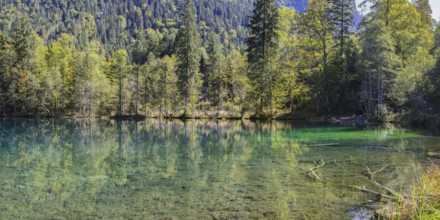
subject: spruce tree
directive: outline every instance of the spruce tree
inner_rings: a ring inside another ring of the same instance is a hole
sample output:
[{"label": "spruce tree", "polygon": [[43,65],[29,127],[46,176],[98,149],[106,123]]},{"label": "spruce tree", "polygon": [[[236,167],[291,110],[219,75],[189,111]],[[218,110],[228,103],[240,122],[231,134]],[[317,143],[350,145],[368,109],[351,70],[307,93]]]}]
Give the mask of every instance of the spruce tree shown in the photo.
[{"label": "spruce tree", "polygon": [[121,49],[120,49],[114,53],[110,60],[109,65],[109,77],[112,83],[117,85],[118,108],[117,115],[120,116],[124,115],[124,89],[125,91],[124,84],[125,78],[127,74],[127,59],[128,55],[126,51]]},{"label": "spruce tree", "polygon": [[350,29],[353,24],[353,16],[354,18],[353,12],[356,8],[355,4],[355,0],[329,0],[331,9],[330,7],[331,18],[330,23],[333,30],[333,34],[334,38],[338,41],[339,57],[341,59],[343,58],[346,41],[348,40],[350,33]]},{"label": "spruce tree", "polygon": [[279,20],[279,13],[276,0],[257,0],[251,17],[250,26],[250,31],[249,36],[246,40],[247,46],[247,53],[249,65],[249,71],[248,75],[252,88],[251,95],[251,99],[255,102],[257,110],[257,115],[260,116],[264,114],[264,108],[270,107],[270,118],[273,112],[272,104],[274,84],[276,71],[273,64],[276,60],[278,34],[277,33],[277,28]]},{"label": "spruce tree", "polygon": [[[25,109],[28,94],[27,81],[30,76],[35,64],[35,49],[36,42],[33,34],[33,30],[29,18],[24,15],[17,19],[12,31],[11,38],[13,39],[12,43],[12,47],[14,52],[14,61],[12,71],[13,69],[12,75],[11,82],[8,89],[8,95],[12,104],[14,109],[14,113],[23,113]],[[21,112],[17,112],[18,109]]]},{"label": "spruce tree", "polygon": [[396,77],[397,71],[401,66],[401,61],[395,52],[395,49],[392,40],[391,33],[381,20],[373,20],[369,23],[368,23],[361,33],[361,37],[364,39],[362,44],[363,50],[361,55],[363,64],[364,73],[361,92],[361,106],[367,115],[374,118],[374,120],[384,120],[391,104],[393,94],[391,90]]},{"label": "spruce tree", "polygon": [[182,25],[176,37],[176,51],[178,62],[177,74],[178,76],[178,87],[182,96],[184,99],[185,106],[184,111],[184,116],[188,115],[194,104],[198,101],[199,89],[201,83],[200,68],[200,54],[199,50],[200,44],[200,38],[196,24],[196,15],[193,6],[192,0],[186,0],[185,7],[182,14]]},{"label": "spruce tree", "polygon": [[355,0],[329,0],[330,3],[329,8],[330,13],[329,26],[332,30],[332,36],[334,40],[335,57],[333,55],[331,64],[335,67],[328,70],[331,71],[331,78],[338,78],[334,83],[333,89],[337,95],[330,94],[333,98],[331,105],[336,107],[331,109],[338,112],[341,106],[346,106],[349,102],[349,95],[339,95],[342,94],[356,93],[357,88],[350,88],[350,84],[352,84],[355,76],[355,72],[350,72],[348,61],[350,58],[350,53],[352,53],[354,48],[350,46],[350,38],[353,34],[352,31],[354,14],[353,13],[356,9]]},{"label": "spruce tree", "polygon": [[220,37],[215,33],[211,32],[208,37],[209,40],[208,45],[207,52],[209,56],[209,60],[210,62],[208,68],[209,75],[208,84],[208,97],[209,101],[217,107],[217,114],[218,114],[227,95],[227,77],[225,69],[226,65],[226,61],[225,57],[222,52],[223,48],[219,41]]}]

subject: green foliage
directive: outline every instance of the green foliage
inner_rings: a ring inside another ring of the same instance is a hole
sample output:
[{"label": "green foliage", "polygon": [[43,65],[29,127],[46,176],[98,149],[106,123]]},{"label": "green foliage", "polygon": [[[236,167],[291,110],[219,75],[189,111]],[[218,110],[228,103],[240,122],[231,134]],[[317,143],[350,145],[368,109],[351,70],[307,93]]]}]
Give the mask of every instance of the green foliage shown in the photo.
[{"label": "green foliage", "polygon": [[[129,115],[140,114],[156,117],[237,117],[253,115],[272,118],[285,113],[351,114],[367,114],[371,119],[389,121],[393,115],[408,114],[418,122],[435,115],[440,108],[439,97],[440,29],[431,19],[432,10],[426,0],[409,1],[403,0],[368,0],[370,8],[356,34],[352,27],[354,0],[310,0],[308,9],[300,13],[288,8],[278,8],[278,0],[257,0],[253,8],[251,0],[227,1],[190,0],[182,1],[77,1],[69,2],[56,0],[42,4],[31,1],[8,0],[0,3],[0,111],[2,115],[87,116]],[[244,26],[250,27],[247,34]]]},{"label": "green foliage", "polygon": [[112,56],[109,62],[109,66],[108,77],[114,86],[117,86],[117,95],[118,101],[113,101],[114,103],[118,103],[118,115],[124,115],[125,110],[124,107],[124,87],[126,79],[127,73],[127,60],[128,56],[127,51],[120,49],[119,48]]},{"label": "green foliage", "polygon": [[380,21],[374,21],[368,24],[363,32],[364,36],[362,57],[363,59],[363,67],[364,71],[363,75],[364,79],[362,83],[361,96],[361,104],[365,113],[376,120],[380,120],[386,117],[386,115],[392,102],[392,87],[395,81],[397,71],[401,66],[401,62],[395,52],[391,35],[386,26]]},{"label": "green foliage", "polygon": [[[7,33],[11,31],[16,19],[22,13],[28,15],[35,31],[47,42],[58,38],[64,33],[74,36],[77,40],[76,45],[83,50],[89,40],[95,40],[100,42],[106,50],[108,55],[120,48],[128,50],[139,37],[142,30],[151,29],[166,33],[170,30],[179,28],[179,9],[184,6],[185,0],[172,1],[168,0],[98,0],[76,1],[55,0],[42,2],[33,0],[5,0],[0,3],[0,31]],[[224,0],[195,0],[195,10],[199,15],[197,23],[204,39],[209,31],[213,31],[222,36],[222,41],[229,41],[228,47],[243,47],[243,41],[246,36],[246,24],[252,8],[253,0],[240,0],[236,1]]]},{"label": "green foliage", "polygon": [[178,77],[178,87],[185,102],[184,115],[188,115],[198,101],[199,95],[199,89],[201,85],[200,66],[200,38],[196,26],[196,16],[193,7],[192,0],[186,0],[185,9],[183,12],[183,23],[176,38],[176,44],[175,44],[178,61],[177,75]]},{"label": "green foliage", "polygon": [[226,101],[227,97],[227,86],[228,80],[225,69],[226,65],[226,60],[223,54],[222,50],[222,46],[219,41],[219,36],[214,33],[213,32],[210,36],[207,52],[209,54],[208,79],[208,89],[207,91],[208,99],[213,105],[217,106],[217,110],[220,110],[222,103]]},{"label": "green foliage", "polygon": [[274,90],[277,86],[278,79],[277,74],[277,43],[278,35],[277,31],[279,20],[279,12],[275,0],[257,0],[253,12],[250,23],[250,34],[246,41],[247,45],[247,52],[249,67],[249,77],[252,88],[250,98],[255,105],[258,117],[267,114],[263,111],[268,107],[270,108],[269,118],[273,116],[273,102],[276,97]]}]

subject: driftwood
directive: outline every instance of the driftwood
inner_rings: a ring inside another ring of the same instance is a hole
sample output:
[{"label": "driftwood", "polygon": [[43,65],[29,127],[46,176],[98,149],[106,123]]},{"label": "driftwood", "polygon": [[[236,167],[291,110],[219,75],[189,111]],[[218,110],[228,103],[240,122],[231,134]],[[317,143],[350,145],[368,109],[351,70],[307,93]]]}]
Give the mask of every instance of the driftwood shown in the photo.
[{"label": "driftwood", "polygon": [[364,192],[379,195],[386,198],[393,199],[398,200],[396,199],[402,200],[402,201],[406,199],[404,196],[390,188],[385,186],[381,184],[375,180],[375,174],[376,174],[384,170],[391,165],[389,164],[384,166],[378,170],[372,172],[370,168],[368,166],[366,167],[367,171],[367,176],[370,182],[376,186],[377,187],[384,189],[388,194],[393,195],[391,196],[370,190],[365,187],[366,186],[361,187],[357,186],[350,186]]},{"label": "driftwood", "polygon": [[378,170],[373,172],[371,172],[370,168],[368,166],[366,167],[368,174],[369,181],[370,180],[374,180],[374,176],[375,174],[380,172],[384,170],[385,169],[391,165],[389,164],[386,165]]},{"label": "driftwood", "polygon": [[[366,174],[369,181],[374,185],[379,188],[383,189],[386,193],[377,192],[366,188],[365,186],[359,187],[361,186],[349,186],[351,187],[366,193],[369,193],[379,195],[384,198],[385,198],[404,201],[403,200],[407,199],[406,197],[390,188],[385,186],[381,184],[375,180],[375,175],[383,171],[391,165],[389,163],[381,168],[375,171],[371,171],[371,169],[367,166],[366,168],[367,172]],[[309,169],[308,172],[309,173],[311,177],[318,181],[323,181],[323,180],[316,172],[318,169],[330,163],[334,163],[338,165],[338,166],[342,166],[335,160],[328,162],[326,162],[322,159],[319,160],[314,162],[315,166]]]},{"label": "driftwood", "polygon": [[[323,159],[319,159],[321,160],[319,162],[315,162],[315,167],[310,168],[309,171],[310,172],[312,176],[314,176],[316,180],[322,181],[322,180],[315,172],[315,170],[319,169],[319,168],[324,166],[325,165],[325,161],[324,163]],[[320,164],[317,163],[321,162],[320,163]]]},{"label": "driftwood", "polygon": [[372,194],[380,195],[382,197],[392,199],[397,199],[397,197],[393,197],[385,194],[373,191],[368,189],[364,186],[361,187],[357,186],[349,186],[351,187],[361,191],[364,192]]},{"label": "driftwood", "polygon": [[309,145],[309,147],[313,147],[326,146],[336,146],[340,144],[338,143],[327,143],[325,144],[319,144]]},{"label": "driftwood", "polygon": [[329,162],[325,162],[322,158],[318,161],[313,163],[316,165],[308,170],[308,172],[316,179],[314,180],[323,181],[316,173],[315,171],[320,168],[329,163],[336,163],[339,167],[340,165],[336,162],[338,161],[334,160]]}]

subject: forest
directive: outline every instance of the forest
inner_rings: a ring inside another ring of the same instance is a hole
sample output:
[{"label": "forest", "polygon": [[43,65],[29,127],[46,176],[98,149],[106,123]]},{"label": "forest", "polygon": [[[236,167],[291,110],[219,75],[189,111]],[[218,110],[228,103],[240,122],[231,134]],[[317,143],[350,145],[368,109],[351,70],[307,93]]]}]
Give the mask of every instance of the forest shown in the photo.
[{"label": "forest", "polygon": [[[417,124],[439,126],[440,120],[440,24],[432,18],[432,11],[428,0],[368,0],[359,5],[353,0],[309,0],[306,11],[296,12],[294,8],[284,7],[275,0],[243,0],[233,1],[187,0],[183,1],[133,0],[67,1],[8,0],[0,2],[0,114],[4,116],[43,116],[58,117],[67,116],[84,117],[140,115],[150,117],[230,118],[256,117],[261,118],[301,118],[315,116],[365,115],[371,121],[389,121],[404,120]],[[367,12],[356,29],[353,24],[356,8],[362,8]]]}]

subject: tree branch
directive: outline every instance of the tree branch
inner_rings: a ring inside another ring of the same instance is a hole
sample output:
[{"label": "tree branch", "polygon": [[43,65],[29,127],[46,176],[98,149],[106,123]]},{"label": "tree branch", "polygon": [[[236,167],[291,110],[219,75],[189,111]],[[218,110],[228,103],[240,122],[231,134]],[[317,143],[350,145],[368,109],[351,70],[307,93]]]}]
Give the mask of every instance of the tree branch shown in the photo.
[{"label": "tree branch", "polygon": [[379,195],[382,197],[392,199],[397,199],[397,197],[393,197],[385,194],[373,191],[368,189],[364,186],[361,187],[357,186],[351,186],[350,184],[350,187],[357,189],[363,192]]}]

